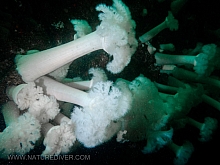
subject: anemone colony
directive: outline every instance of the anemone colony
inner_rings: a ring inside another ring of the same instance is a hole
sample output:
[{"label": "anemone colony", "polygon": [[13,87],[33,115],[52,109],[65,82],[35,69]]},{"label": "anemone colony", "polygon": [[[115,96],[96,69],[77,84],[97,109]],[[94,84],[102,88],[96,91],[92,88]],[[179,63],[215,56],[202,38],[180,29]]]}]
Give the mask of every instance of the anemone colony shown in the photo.
[{"label": "anemone colony", "polygon": [[139,42],[148,47],[148,51],[155,57],[157,66],[161,66],[161,73],[168,74],[168,83],[164,84],[153,82],[142,74],[132,81],[119,78],[114,82],[110,81],[103,70],[99,68],[90,68],[89,73],[93,75],[92,80],[70,79],[66,78],[69,67],[72,61],[85,55],[89,56],[91,52],[101,49],[108,53],[113,59],[105,68],[113,74],[120,73],[129,63],[138,46],[138,42],[135,36],[136,25],[127,6],[120,0],[113,0],[113,6],[97,5],[96,10],[100,12],[99,16],[100,24],[94,32],[85,20],[71,20],[75,31],[74,41],[43,51],[30,51],[25,55],[17,55],[15,59],[17,70],[25,83],[20,85],[7,87],[7,95],[11,100],[2,107],[2,111],[6,125],[4,131],[0,133],[0,158],[5,158],[9,155],[17,154],[21,155],[26,154],[40,143],[43,137],[45,148],[42,155],[52,155],[67,154],[76,145],[76,141],[89,148],[95,147],[117,136],[117,142],[125,143],[129,141],[134,142],[148,140],[142,151],[145,155],[157,151],[165,146],[169,147],[175,154],[174,164],[186,164],[194,149],[193,145],[189,140],[180,146],[172,140],[174,132],[188,124],[196,127],[200,131],[199,140],[203,142],[210,140],[213,133],[217,128],[218,123],[216,119],[206,116],[203,124],[187,116],[191,109],[204,101],[220,111],[220,103],[210,97],[210,86],[219,91],[220,81],[210,76],[213,71],[219,69],[220,55],[220,49],[215,43],[205,44],[198,44],[194,50],[189,50],[186,55],[173,55],[162,53],[168,51],[175,51],[175,46],[171,43],[160,45],[159,52],[149,41],[166,27],[175,32],[179,27],[178,20],[173,16],[186,1],[176,1],[172,4],[172,13],[170,10],[164,22],[139,37]]}]

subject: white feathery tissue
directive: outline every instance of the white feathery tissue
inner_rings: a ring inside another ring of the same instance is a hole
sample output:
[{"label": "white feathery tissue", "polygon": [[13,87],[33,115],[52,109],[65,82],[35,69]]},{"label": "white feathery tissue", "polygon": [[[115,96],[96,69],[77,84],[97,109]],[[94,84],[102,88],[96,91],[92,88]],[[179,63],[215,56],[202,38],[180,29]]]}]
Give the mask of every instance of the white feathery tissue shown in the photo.
[{"label": "white feathery tissue", "polygon": [[97,28],[97,32],[101,37],[102,35],[103,40],[102,42],[103,48],[109,55],[113,56],[113,60],[109,63],[107,65],[107,70],[108,70],[115,74],[120,72],[125,68],[123,67],[127,66],[130,61],[131,57],[134,53],[135,52],[138,45],[138,43],[135,37],[135,30],[136,26],[135,21],[131,19],[131,14],[128,7],[120,0],[113,0],[113,5],[109,7],[104,4],[101,4],[96,7],[96,10],[101,12],[99,15],[99,19],[101,23]]},{"label": "white feathery tissue", "polygon": [[41,123],[46,123],[55,118],[55,116],[59,113],[60,109],[59,110],[59,105],[55,97],[53,96],[49,96],[43,95],[39,97],[38,100],[37,100],[31,104],[28,110],[29,114],[30,113],[37,118],[40,122]]},{"label": "white feathery tissue", "polygon": [[[88,148],[94,147],[107,141],[115,134],[113,133],[108,133],[108,131],[111,126],[111,122],[120,118],[125,115],[125,113],[129,110],[131,106],[130,99],[126,99],[126,97],[118,87],[113,86],[112,82],[109,81],[105,82],[98,82],[89,92],[90,97],[94,99],[89,106],[81,108],[75,107],[71,117],[72,120],[76,126],[75,134],[77,139],[82,143],[83,143],[85,147],[90,147]],[[125,105],[123,108],[119,105]],[[131,98],[131,95],[126,96]]]},{"label": "white feathery tissue", "polygon": [[68,123],[64,122],[57,126],[52,127],[48,132],[43,142],[46,147],[42,154],[42,156],[47,155],[55,155],[64,154],[68,153],[71,147],[72,147],[76,140],[76,138],[74,134],[74,131],[72,123]]},{"label": "white feathery tissue", "polygon": [[39,97],[43,96],[43,91],[42,87],[38,86],[36,86],[34,82],[31,82],[29,83],[22,89],[21,90],[18,94],[17,97],[17,104],[19,109],[22,110],[29,108],[30,105],[34,102],[39,99]]},{"label": "white feathery tissue", "polygon": [[32,149],[34,148],[35,144],[35,143],[40,137],[41,136],[40,131],[41,126],[38,120],[29,113],[27,112],[20,116],[17,121],[11,124],[7,127],[6,127],[2,133],[0,133],[0,158],[8,158],[8,155],[16,154],[19,155],[23,155],[27,153]]}]

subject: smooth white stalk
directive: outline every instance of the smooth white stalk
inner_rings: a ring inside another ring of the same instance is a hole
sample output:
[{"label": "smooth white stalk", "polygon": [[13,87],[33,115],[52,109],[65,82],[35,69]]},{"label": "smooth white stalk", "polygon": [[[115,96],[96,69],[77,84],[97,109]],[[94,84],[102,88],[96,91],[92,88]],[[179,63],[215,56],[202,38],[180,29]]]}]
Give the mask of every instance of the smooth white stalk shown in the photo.
[{"label": "smooth white stalk", "polygon": [[143,43],[147,42],[148,41],[158,34],[158,33],[167,28],[169,28],[171,31],[179,29],[178,28],[178,20],[176,20],[173,16],[171,12],[168,12],[168,16],[166,17],[165,21],[164,21],[152,29],[141,36],[140,35],[139,40]]},{"label": "smooth white stalk", "polygon": [[80,57],[93,51],[98,50],[103,48],[102,45],[101,37],[95,32],[93,32],[83,37],[65,44],[46,50],[36,53],[29,55],[22,56],[18,56],[16,60],[15,60],[17,64],[17,69],[22,78],[25,82],[31,82],[42,76],[47,74],[74,60]]},{"label": "smooth white stalk", "polygon": [[61,113],[58,113],[57,115],[53,120],[55,123],[60,125],[62,123],[66,122],[67,123],[71,122],[71,119],[67,117]]},{"label": "smooth white stalk", "polygon": [[199,131],[202,127],[203,123],[201,123],[189,117],[187,119],[187,123],[199,129]]},{"label": "smooth white stalk", "polygon": [[64,82],[64,84],[77,89],[84,90],[88,90],[92,87],[94,83],[92,82],[94,82],[92,78],[92,80],[82,81],[72,81],[72,79],[65,79]]},{"label": "smooth white stalk", "polygon": [[155,53],[156,64],[160,65],[164,65],[179,64],[188,64],[195,65],[195,58],[198,56],[191,55],[193,56],[187,55],[173,55],[165,54],[157,52],[158,53]]},{"label": "smooth white stalk", "polygon": [[170,86],[158,83],[154,82],[155,86],[157,87],[158,91],[168,93],[174,94],[177,93],[178,89],[177,87]]},{"label": "smooth white stalk", "polygon": [[42,124],[41,128],[41,132],[44,137],[46,137],[47,134],[51,129],[52,128],[55,126],[50,123],[44,123],[46,124]]},{"label": "smooth white stalk", "polygon": [[12,123],[16,121],[17,121],[18,118],[20,114],[20,111],[16,105],[13,101],[8,101],[10,102],[5,103],[2,108],[2,111],[1,111],[3,115],[6,126],[6,127],[10,125]]},{"label": "smooth white stalk", "polygon": [[38,86],[41,86],[48,95],[54,95],[57,100],[62,101],[73,103],[82,106],[88,106],[90,103],[92,99],[90,97],[89,99],[88,93],[82,91],[68,86],[54,80],[48,77],[44,76],[41,77],[35,81]]},{"label": "smooth white stalk", "polygon": [[180,87],[185,88],[186,86],[186,84],[178,79],[175,78],[171,76],[169,76],[168,79],[168,85],[173,86],[179,88]]},{"label": "smooth white stalk", "polygon": [[194,72],[190,71],[180,68],[177,67],[173,65],[164,65],[163,68],[162,72],[166,73],[170,73],[176,78],[181,80],[184,79],[184,80],[196,82],[203,83],[210,85],[213,85],[219,88],[220,88],[220,81],[216,79],[208,77],[203,77]]},{"label": "smooth white stalk", "polygon": [[219,102],[216,100],[212,98],[207,95],[203,94],[202,96],[202,100],[206,103],[212,106],[220,111],[220,102]]},{"label": "smooth white stalk", "polygon": [[143,43],[147,42],[148,41],[154,37],[160,32],[166,28],[167,28],[166,21],[165,21],[161,23],[155,27],[144,34],[140,37],[139,36],[139,40]]},{"label": "smooth white stalk", "polygon": [[180,154],[178,153],[182,146],[180,146],[172,142],[168,144],[168,146],[176,155]]}]

